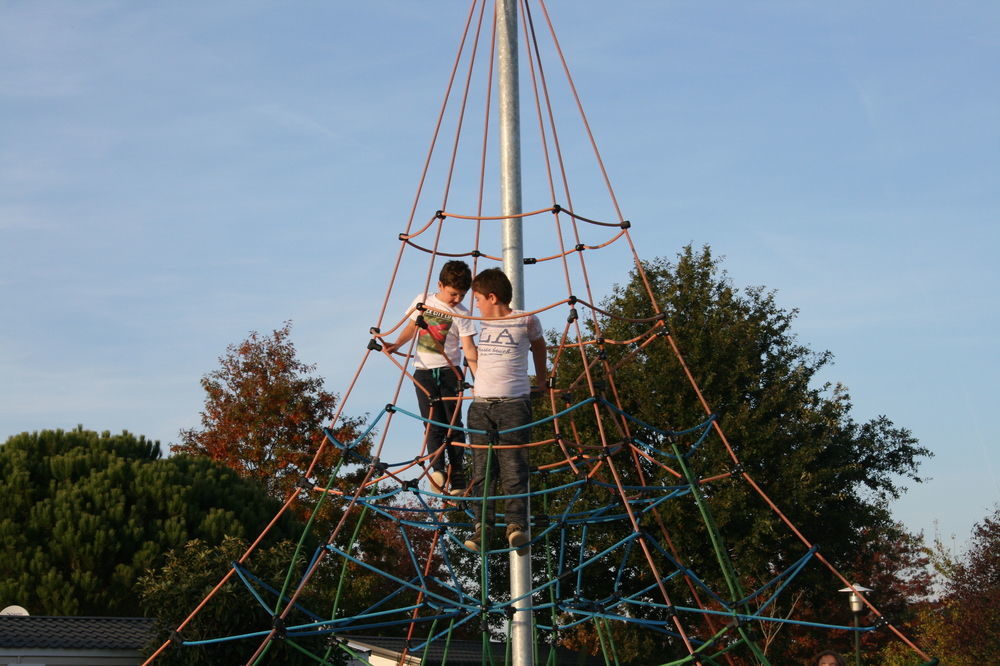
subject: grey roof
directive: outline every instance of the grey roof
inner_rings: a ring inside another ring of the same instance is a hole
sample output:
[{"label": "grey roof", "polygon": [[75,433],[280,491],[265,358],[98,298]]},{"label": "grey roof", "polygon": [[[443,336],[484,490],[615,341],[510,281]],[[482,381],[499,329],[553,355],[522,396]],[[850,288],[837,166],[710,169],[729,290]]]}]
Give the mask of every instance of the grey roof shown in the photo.
[{"label": "grey roof", "polygon": [[155,620],[146,618],[31,616],[0,616],[0,648],[106,649],[141,649],[153,636]]},{"label": "grey roof", "polygon": [[[426,663],[431,664],[447,663],[452,666],[460,666],[464,664],[482,665],[482,643],[478,640],[464,640],[452,639],[447,645],[447,661],[443,662],[446,640],[439,640],[432,643],[426,654]],[[342,639],[346,639],[352,643],[381,648],[400,655],[406,644],[406,639],[393,637],[340,635]],[[605,665],[604,659],[556,647],[557,660],[558,664]],[[494,664],[506,664],[506,644],[490,641],[489,646]],[[539,648],[540,657],[544,661],[548,655],[550,647],[542,644]],[[408,655],[419,658],[424,657],[424,649],[411,650]],[[415,647],[423,641],[413,640],[410,644]]]},{"label": "grey roof", "polygon": [[[103,650],[113,649],[128,650],[141,650],[154,636],[155,620],[146,618],[30,616],[0,616],[0,648],[37,649]],[[482,641],[452,639],[447,646],[447,665],[482,664]],[[392,637],[341,635],[352,643],[374,647],[400,654],[406,645],[406,639]],[[557,662],[561,664],[604,664],[603,660],[557,647]],[[445,640],[439,640],[432,644],[426,655],[428,664],[441,664],[445,654]],[[491,642],[489,646],[494,663],[506,663],[506,644]],[[410,651],[411,657],[424,658],[424,650]],[[548,655],[549,645],[538,647],[543,657]],[[411,643],[414,647],[421,642],[417,640]]]}]

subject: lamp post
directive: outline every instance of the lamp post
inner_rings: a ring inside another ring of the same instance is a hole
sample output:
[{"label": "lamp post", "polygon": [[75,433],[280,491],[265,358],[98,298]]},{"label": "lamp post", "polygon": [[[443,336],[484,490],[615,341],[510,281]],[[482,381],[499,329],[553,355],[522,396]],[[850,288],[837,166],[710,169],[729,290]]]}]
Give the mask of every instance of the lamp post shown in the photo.
[{"label": "lamp post", "polygon": [[864,601],[858,593],[863,593],[872,591],[871,589],[855,583],[852,586],[841,589],[839,592],[849,593],[848,601],[853,615],[854,637],[855,666],[862,666],[861,658],[859,621],[860,615],[864,607]]}]

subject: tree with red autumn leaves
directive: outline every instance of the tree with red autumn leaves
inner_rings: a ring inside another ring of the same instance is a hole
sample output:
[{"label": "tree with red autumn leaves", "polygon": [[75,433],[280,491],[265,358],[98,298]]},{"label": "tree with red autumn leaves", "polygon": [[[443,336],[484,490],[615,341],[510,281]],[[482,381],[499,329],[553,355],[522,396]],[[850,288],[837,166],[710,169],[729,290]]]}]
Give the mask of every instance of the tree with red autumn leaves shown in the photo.
[{"label": "tree with red autumn leaves", "polygon": [[[291,322],[285,322],[284,326],[265,336],[252,331],[244,341],[228,346],[219,368],[205,375],[200,381],[207,394],[200,427],[180,430],[181,443],[171,446],[173,452],[209,457],[260,483],[269,495],[283,500],[308,469],[324,438],[322,428],[330,425],[339,397],[325,390],[323,379],[312,374],[316,368],[299,360],[290,338]],[[324,481],[340,459],[340,450],[328,444],[311,475]],[[353,440],[365,419],[356,417],[342,417],[333,428],[335,436],[342,442]]]},{"label": "tree with red autumn leaves", "polygon": [[[1000,508],[996,508],[991,516],[985,518],[974,527],[969,547],[963,556],[957,558],[947,552],[939,540],[930,552],[934,566],[944,580],[941,597],[921,605],[920,612],[911,626],[917,641],[923,649],[949,666],[975,666],[994,663],[1000,653]],[[917,663],[911,657],[890,645],[882,654],[882,662],[888,666],[911,666]]]},{"label": "tree with red autumn leaves", "polygon": [[[323,389],[324,380],[314,375],[315,367],[298,360],[291,338],[289,322],[266,337],[253,332],[241,343],[228,346],[219,368],[201,378],[207,396],[199,427],[181,431],[182,443],[172,447],[173,452],[214,459],[235,470],[239,475],[256,480],[267,494],[282,499],[295,492],[324,439],[323,427],[330,427],[339,442],[355,441],[365,419],[342,417],[331,427],[339,397]],[[427,558],[440,536],[433,528],[402,524],[422,521],[413,515],[418,505],[404,492],[381,503],[382,514],[357,505],[348,506],[343,496],[303,495],[292,514],[299,530],[309,530],[300,543],[309,562],[326,544],[351,556],[322,558],[299,602],[317,613],[329,613],[332,619],[355,615],[392,597],[400,604],[413,603],[416,592],[400,589],[396,577],[407,579],[442,575],[440,558]],[[247,544],[230,540],[220,546],[195,542],[172,554],[171,564],[144,580],[144,602],[172,627],[182,620],[198,592],[210,588]],[[230,584],[210,606],[210,618],[191,630],[193,634],[216,635],[240,631],[260,619],[239,585]],[[286,575],[284,568],[301,575],[303,562],[293,557],[286,543],[262,548],[249,558],[261,578],[277,589]],[[343,452],[328,442],[309,478],[325,486],[331,474],[338,473],[334,487],[354,490],[365,470],[336,468]],[[170,652],[171,664],[219,663],[236,654],[225,645]],[[408,624],[381,630],[387,634],[406,635]],[[391,481],[368,490],[373,494],[390,491]],[[369,443],[365,440],[356,448],[362,456],[369,454]],[[297,656],[290,652],[281,656],[282,663]]]},{"label": "tree with red autumn leaves", "polygon": [[971,545],[963,561],[959,562],[946,588],[946,600],[950,608],[946,615],[946,622],[957,642],[963,645],[970,663],[982,664],[995,660],[1000,654],[1000,508],[974,527]]}]

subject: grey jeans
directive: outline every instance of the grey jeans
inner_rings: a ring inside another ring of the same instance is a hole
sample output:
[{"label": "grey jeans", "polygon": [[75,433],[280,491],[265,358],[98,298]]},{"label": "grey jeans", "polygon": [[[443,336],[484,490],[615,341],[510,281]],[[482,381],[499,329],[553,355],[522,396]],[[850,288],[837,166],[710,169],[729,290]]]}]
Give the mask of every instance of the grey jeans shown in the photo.
[{"label": "grey jeans", "polygon": [[[529,490],[529,453],[526,447],[514,448],[473,448],[473,482],[469,496],[477,523],[482,521],[484,487],[487,498],[496,496],[496,484],[499,479],[506,495],[526,495]],[[526,399],[510,399],[500,402],[474,401],[468,411],[468,428],[477,430],[498,431],[529,424],[532,418],[530,400]],[[472,445],[486,445],[490,443],[502,445],[513,445],[526,444],[531,441],[531,428],[525,428],[508,433],[486,434],[469,433]],[[516,523],[526,528],[528,524],[528,497],[510,497],[505,500],[505,521],[508,525]],[[495,520],[494,501],[486,499],[486,523],[493,524]],[[490,464],[487,470],[487,459]]]}]

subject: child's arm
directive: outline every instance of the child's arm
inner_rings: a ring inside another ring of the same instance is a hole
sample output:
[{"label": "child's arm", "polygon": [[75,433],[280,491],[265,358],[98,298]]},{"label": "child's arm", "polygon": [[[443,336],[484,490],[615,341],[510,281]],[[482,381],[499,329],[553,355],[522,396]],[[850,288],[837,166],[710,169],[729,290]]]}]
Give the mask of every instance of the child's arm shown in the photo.
[{"label": "child's arm", "polygon": [[461,341],[463,352],[466,362],[473,375],[475,375],[477,371],[478,352],[473,339],[474,336],[469,335],[467,336],[462,336]]},{"label": "child's arm", "polygon": [[413,337],[416,331],[416,323],[411,319],[404,328],[396,342],[392,343],[385,343],[383,348],[386,353],[390,354],[397,350],[402,346],[409,342]]},{"label": "child's arm", "polygon": [[535,380],[536,386],[539,391],[544,391],[548,382],[547,371],[547,349],[544,336],[530,342],[530,350],[533,360],[535,372]]}]

